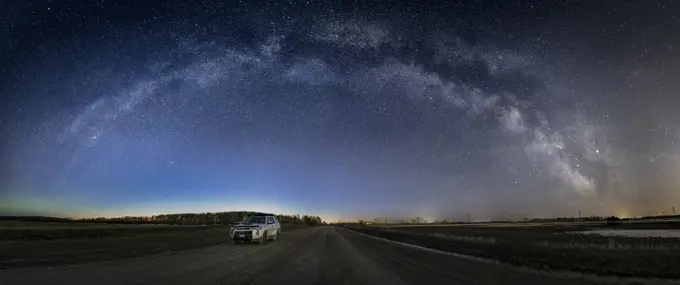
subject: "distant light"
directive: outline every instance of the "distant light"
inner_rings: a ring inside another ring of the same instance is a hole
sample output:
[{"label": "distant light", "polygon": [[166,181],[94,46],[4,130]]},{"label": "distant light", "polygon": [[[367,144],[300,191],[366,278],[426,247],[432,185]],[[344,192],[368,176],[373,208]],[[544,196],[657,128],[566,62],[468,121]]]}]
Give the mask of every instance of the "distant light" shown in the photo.
[{"label": "distant light", "polygon": [[627,210],[623,209],[622,209],[617,213],[617,217],[625,219],[628,218],[632,218],[633,216]]}]

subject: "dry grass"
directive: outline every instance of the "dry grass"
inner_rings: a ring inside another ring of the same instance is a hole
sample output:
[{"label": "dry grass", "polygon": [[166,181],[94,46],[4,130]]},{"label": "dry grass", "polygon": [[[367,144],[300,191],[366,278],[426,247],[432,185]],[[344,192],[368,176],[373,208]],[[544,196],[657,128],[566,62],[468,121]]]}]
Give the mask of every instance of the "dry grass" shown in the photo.
[{"label": "dry grass", "polygon": [[638,244],[620,243],[615,239],[611,239],[606,243],[594,243],[574,241],[566,242],[537,241],[536,244],[545,247],[551,248],[574,249],[591,249],[614,250],[629,250],[633,249],[638,250],[655,250],[659,251],[680,250],[680,244],[676,245],[671,245],[663,243],[661,244],[657,244],[653,242],[642,242]]},{"label": "dry grass", "polygon": [[[680,268],[676,265],[680,257],[680,239],[654,237],[650,238],[641,238],[584,234],[573,234],[601,227],[607,227],[605,223],[553,223],[539,224],[535,223],[499,224],[495,223],[486,225],[424,226],[406,226],[385,228],[373,227],[352,227],[353,230],[397,241],[415,244],[436,249],[492,259],[512,264],[545,269],[570,270],[598,274],[640,277],[669,278],[680,279]],[[636,227],[648,228],[659,227],[677,228],[677,224],[652,222],[629,225],[624,224],[608,227],[630,229]]]},{"label": "dry grass", "polygon": [[619,236],[623,237],[646,238],[680,238],[680,230],[667,230],[659,229],[653,230],[633,230],[605,229],[599,229],[597,230],[591,230],[574,233],[573,234],[592,235],[610,237],[614,237]]},{"label": "dry grass", "polygon": [[[103,261],[122,258],[128,258],[160,253],[210,246],[230,242],[229,235],[230,226],[183,226],[161,225],[126,225],[83,223],[68,223],[20,222],[15,224],[3,223],[4,228],[0,228],[0,269],[32,266],[51,265],[60,265]],[[302,225],[283,225],[284,232],[307,227]]]},{"label": "dry grass", "polygon": [[480,243],[495,243],[497,238],[493,237],[473,236],[460,236],[442,233],[431,233],[430,235],[437,237],[448,239],[456,240],[473,242]]}]

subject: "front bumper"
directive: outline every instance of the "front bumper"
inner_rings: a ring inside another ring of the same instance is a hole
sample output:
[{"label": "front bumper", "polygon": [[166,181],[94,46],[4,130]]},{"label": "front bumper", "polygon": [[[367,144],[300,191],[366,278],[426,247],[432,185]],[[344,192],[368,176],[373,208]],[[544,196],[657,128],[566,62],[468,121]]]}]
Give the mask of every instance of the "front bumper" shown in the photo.
[{"label": "front bumper", "polygon": [[263,230],[235,230],[230,232],[230,237],[234,240],[246,240],[244,241],[256,240],[260,238],[263,234]]},{"label": "front bumper", "polygon": [[253,237],[251,233],[249,232],[241,232],[243,233],[238,233],[231,236],[233,240],[242,241],[249,241],[253,240]]}]

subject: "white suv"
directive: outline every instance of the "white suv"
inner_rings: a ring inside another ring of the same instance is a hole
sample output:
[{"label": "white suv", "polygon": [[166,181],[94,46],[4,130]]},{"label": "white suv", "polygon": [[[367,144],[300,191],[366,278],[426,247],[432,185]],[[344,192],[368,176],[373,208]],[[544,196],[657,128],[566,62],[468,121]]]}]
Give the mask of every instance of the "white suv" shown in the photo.
[{"label": "white suv", "polygon": [[230,236],[235,244],[241,241],[249,243],[256,240],[258,244],[265,244],[270,240],[278,240],[281,232],[281,226],[275,215],[269,214],[254,214],[247,217],[239,224],[233,226],[230,231]]}]

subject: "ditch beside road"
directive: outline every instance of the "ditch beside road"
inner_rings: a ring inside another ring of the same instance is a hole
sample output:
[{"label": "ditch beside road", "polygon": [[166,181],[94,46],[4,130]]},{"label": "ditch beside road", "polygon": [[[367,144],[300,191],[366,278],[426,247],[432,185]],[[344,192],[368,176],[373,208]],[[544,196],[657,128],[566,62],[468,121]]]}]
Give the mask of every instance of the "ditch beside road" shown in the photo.
[{"label": "ditch beside road", "polygon": [[[599,275],[610,275],[626,277],[653,278],[680,279],[680,266],[676,266],[680,260],[680,239],[660,237],[633,237],[592,234],[593,225],[539,225],[525,226],[514,224],[496,224],[492,225],[409,226],[403,227],[387,227],[354,225],[347,228],[355,231],[389,240],[411,244],[444,251],[495,260],[518,266],[523,266],[543,270],[556,270],[580,272]],[[608,233],[614,231],[609,228]]]}]

